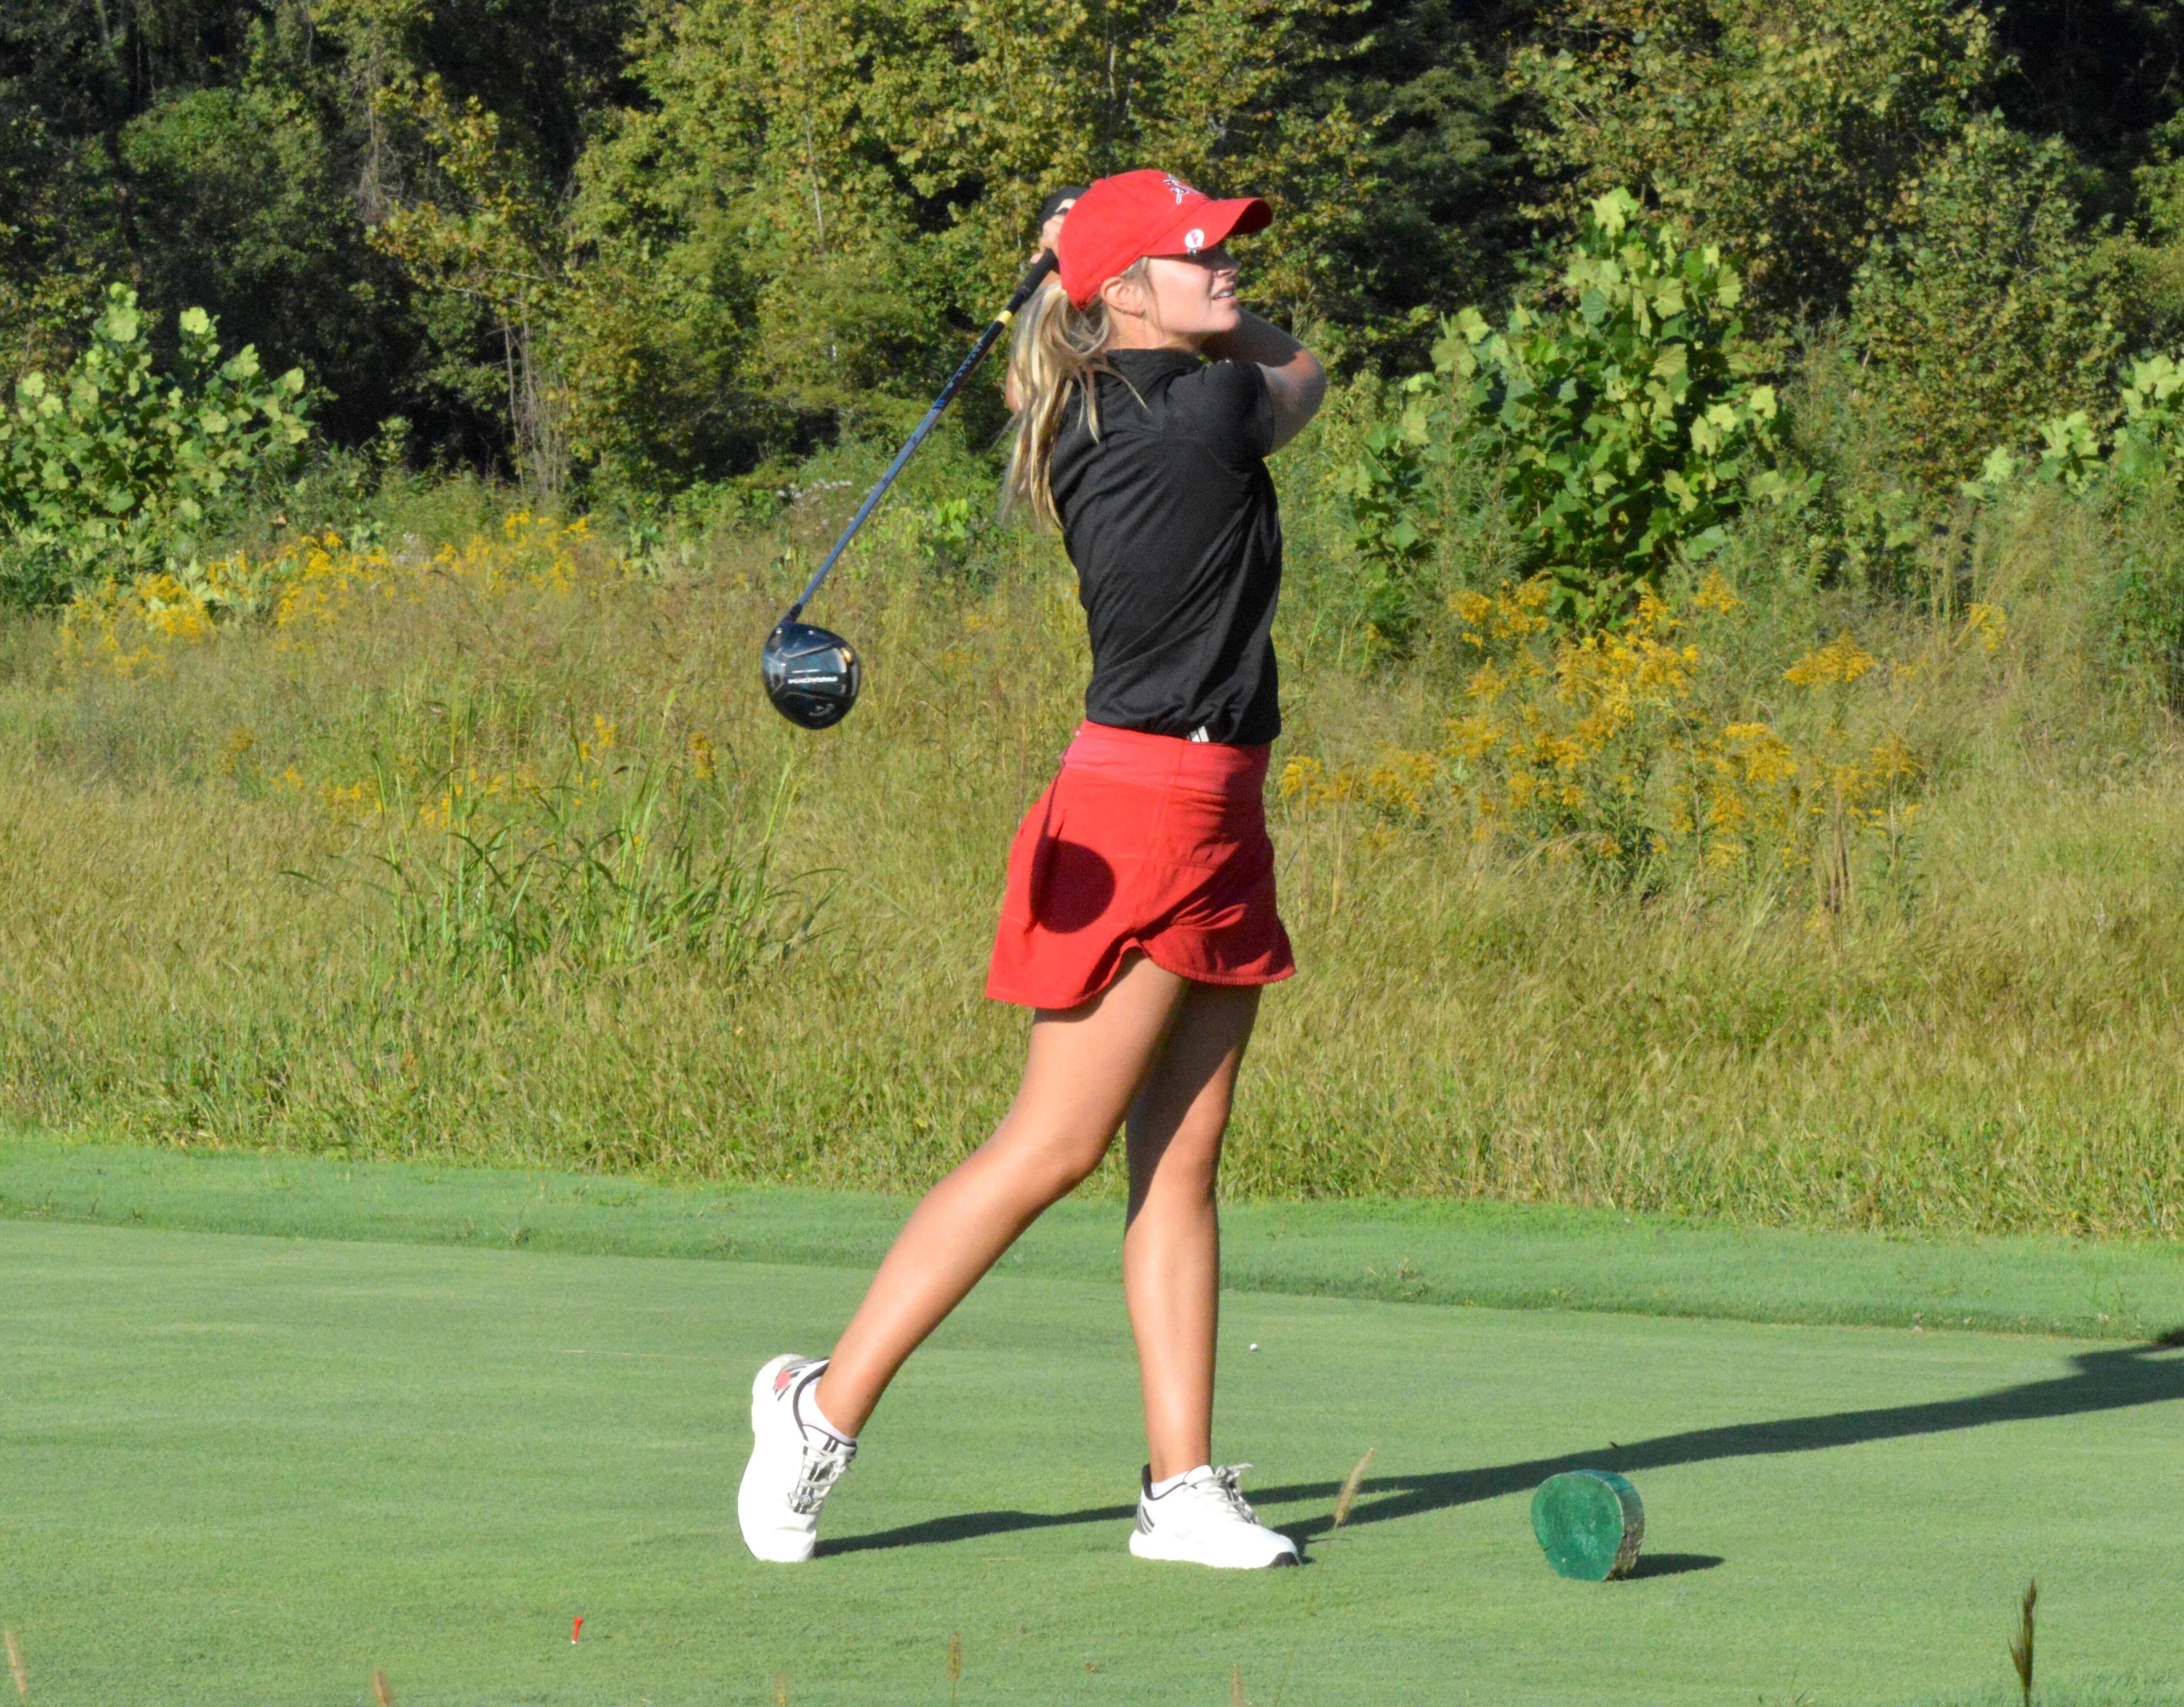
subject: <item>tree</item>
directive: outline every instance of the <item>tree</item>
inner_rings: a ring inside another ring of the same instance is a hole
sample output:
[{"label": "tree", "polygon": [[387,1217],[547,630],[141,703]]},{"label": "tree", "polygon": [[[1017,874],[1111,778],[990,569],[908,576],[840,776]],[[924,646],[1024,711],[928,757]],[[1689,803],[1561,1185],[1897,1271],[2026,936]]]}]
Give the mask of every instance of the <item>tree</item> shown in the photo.
[{"label": "tree", "polygon": [[1100,6],[1033,0],[697,1],[655,12],[634,65],[649,101],[620,114],[585,159],[575,217],[578,285],[591,311],[564,317],[577,436],[610,471],[640,483],[717,466],[833,419],[889,414],[886,399],[916,397],[952,363],[966,329],[984,318],[1023,260],[1039,203],[1054,186],[1153,160],[1216,190],[1251,189],[1276,202],[1276,228],[1246,253],[1255,296],[1279,312],[1311,315],[1344,298],[1345,241],[1367,216],[1371,198],[1362,130],[1341,104],[1306,113],[1286,99],[1324,52],[1314,33],[1334,0],[1130,0]]},{"label": "tree", "polygon": [[1704,240],[1719,243],[1747,267],[1757,306],[1780,323],[1841,309],[1869,242],[1883,227],[1901,188],[1959,133],[1997,65],[1988,18],[1958,0],[1833,0],[1826,6],[1782,6],[1771,0],[1563,0],[1546,39],[1516,55],[1513,75],[1539,104],[1524,140],[1540,173],[1558,186],[1540,211],[1568,219],[1590,199],[1618,187],[1646,187],[1687,217]]},{"label": "tree", "polygon": [[1314,112],[1340,104],[1364,129],[1363,170],[1376,198],[1368,216],[1334,239],[1345,246],[1336,276],[1347,282],[1344,296],[1316,305],[1335,326],[1337,345],[1396,365],[1415,366],[1425,360],[1440,317],[1464,304],[1502,294],[1534,234],[1522,209],[1534,191],[1515,133],[1520,97],[1507,78],[1511,51],[1535,29],[1535,0],[1497,0],[1458,6],[1451,0],[1361,0],[1318,23],[1329,51],[1298,94]]},{"label": "tree", "polygon": [[1976,472],[1984,455],[1998,445],[2031,445],[2039,421],[2083,410],[2098,422],[2114,411],[2114,371],[2128,341],[2129,311],[2117,268],[2083,226],[2075,186],[2075,162],[2061,142],[2031,142],[1991,115],[1972,123],[1955,146],[1902,192],[1892,229],[1859,272],[1852,298],[1852,331],[1871,360],[1878,393],[1914,475],[1942,492]]}]

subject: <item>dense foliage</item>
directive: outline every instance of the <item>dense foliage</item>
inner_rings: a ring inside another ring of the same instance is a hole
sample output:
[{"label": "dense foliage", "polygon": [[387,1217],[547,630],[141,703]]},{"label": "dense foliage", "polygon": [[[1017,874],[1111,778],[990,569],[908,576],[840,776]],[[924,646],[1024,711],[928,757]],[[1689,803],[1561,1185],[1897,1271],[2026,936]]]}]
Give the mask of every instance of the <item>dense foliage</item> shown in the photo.
[{"label": "dense foliage", "polygon": [[1618,187],[1649,187],[1747,266],[1762,303],[1782,316],[1841,309],[1866,250],[1904,188],[1962,126],[1995,67],[1992,23],[1981,10],[1952,0],[1836,0],[1825,6],[1783,8],[1758,0],[1562,0],[1542,36],[1517,55],[1516,75],[1536,101],[1524,142],[1543,173],[1546,209],[1569,215],[1591,198]]},{"label": "dense foliage", "polygon": [[1866,349],[1880,368],[1880,397],[1908,463],[1936,488],[1953,483],[1991,447],[2023,435],[2026,416],[2098,408],[2109,399],[2131,310],[2109,257],[2079,239],[2068,152],[2058,142],[2037,146],[1990,118],[1974,122],[1903,199],[1895,230],[1875,245],[1853,288],[1853,310]]},{"label": "dense foliage", "polygon": [[[1750,495],[1817,494],[1802,555],[1847,584],[1907,590],[1951,573],[1929,548],[1964,481],[2034,464],[2077,488],[2110,455],[2131,366],[2184,346],[2184,31],[2132,0],[1997,8],[1954,0],[1866,0],[1793,9],[1741,0],[1124,0],[1056,7],[1017,0],[627,0],[534,5],[508,0],[0,0],[0,328],[20,379],[97,360],[110,287],[138,293],[145,368],[198,363],[181,329],[206,314],[276,370],[300,369],[334,456],[488,469],[560,507],[618,510],[650,538],[680,518],[765,520],[816,479],[800,467],[896,432],[1022,261],[1038,201],[1055,184],[1153,159],[1214,187],[1267,193],[1278,220],[1246,253],[1255,300],[1312,334],[1352,383],[1337,407],[1339,571],[1371,658],[1413,652],[1442,613],[1450,544],[1498,510],[1516,534],[1497,569],[1554,576],[1559,617],[1619,620],[1638,587],[1709,552]],[[45,568],[17,575],[19,592],[190,557],[211,513],[179,463],[172,488],[147,473],[129,527],[36,498]],[[961,405],[948,491],[931,494],[932,562],[962,565],[987,513],[999,395],[981,385]],[[34,526],[20,469],[14,538]]]},{"label": "dense foliage", "polygon": [[585,306],[561,325],[579,442],[611,471],[641,482],[703,471],[791,434],[800,417],[857,410],[892,384],[922,382],[952,366],[965,316],[984,314],[1019,264],[1046,189],[1150,158],[1192,178],[1247,182],[1282,200],[1287,217],[1256,259],[1263,293],[1290,310],[1325,311],[1356,289],[1335,249],[1360,219],[1360,131],[1345,110],[1309,115],[1284,98],[1323,50],[1313,32],[1333,12],[1327,0],[1283,0],[1245,11],[1220,0],[1059,9],[1043,3],[907,3],[884,8],[824,0],[788,9],[746,0],[705,0],[656,17],[634,64],[650,102],[617,115],[585,163],[577,206],[572,284]]},{"label": "dense foliage", "polygon": [[[2184,311],[2177,186],[2179,25],[2132,0],[1986,8],[1955,0],[1864,0],[1791,9],[1743,0],[1140,0],[1062,6],[945,0],[0,0],[0,334],[19,371],[65,363],[115,280],[166,318],[200,306],[278,369],[304,368],[333,441],[496,466],[550,491],[571,478],[632,497],[782,466],[844,432],[877,432],[929,382],[1024,251],[1031,212],[1052,185],[1147,159],[1275,200],[1280,218],[1251,254],[1255,293],[1355,365],[1418,366],[1442,315],[1561,271],[1551,248],[1599,196],[1620,189],[1672,213],[1748,280],[1753,329],[1782,366],[1813,320],[1847,314],[1868,358],[1903,377],[1876,392],[1918,438],[1911,459],[1937,491],[1997,441],[2033,444],[2031,422],[2107,386],[2117,354],[2170,345]],[[997,404],[977,397],[967,423],[982,443],[999,427]]]},{"label": "dense foliage", "polygon": [[300,364],[326,395],[322,414],[337,442],[361,444],[398,414],[414,455],[486,462],[549,485],[569,472],[649,489],[797,454],[924,386],[967,315],[983,311],[1028,240],[1028,216],[1055,184],[1147,159],[1279,199],[1281,229],[1259,252],[1268,298],[1379,349],[1504,272],[1511,246],[1506,38],[1521,10],[1451,8],[1440,0],[1147,0],[1095,6],[808,3],[785,8],[718,0],[100,0],[0,3],[0,338],[21,366],[64,360],[110,281],[127,281],[164,315],[201,305],[277,365]]}]

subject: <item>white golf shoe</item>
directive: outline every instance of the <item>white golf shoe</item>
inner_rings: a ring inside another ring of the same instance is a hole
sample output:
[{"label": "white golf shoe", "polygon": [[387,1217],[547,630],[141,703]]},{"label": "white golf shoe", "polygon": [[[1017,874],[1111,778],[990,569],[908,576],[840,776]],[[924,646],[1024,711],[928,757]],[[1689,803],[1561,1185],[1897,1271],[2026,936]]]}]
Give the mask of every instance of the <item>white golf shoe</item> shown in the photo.
[{"label": "white golf shoe", "polygon": [[1200,1564],[1214,1568],[1252,1569],[1297,1565],[1301,1561],[1296,1545],[1287,1537],[1260,1524],[1252,1508],[1240,1492],[1239,1480],[1248,1464],[1200,1470],[1161,1496],[1152,1494],[1149,1469],[1143,1475],[1135,1528],[1129,1539],[1129,1550],[1137,1558]]},{"label": "white golf shoe", "polygon": [[829,1492],[855,1457],[855,1445],[804,1425],[796,1414],[796,1398],[823,1374],[827,1360],[787,1354],[762,1365],[753,1382],[751,1403],[752,1451],[739,1487],[738,1512],[743,1540],[753,1555],[761,1560],[785,1563],[806,1561],[813,1554],[818,1515]]}]

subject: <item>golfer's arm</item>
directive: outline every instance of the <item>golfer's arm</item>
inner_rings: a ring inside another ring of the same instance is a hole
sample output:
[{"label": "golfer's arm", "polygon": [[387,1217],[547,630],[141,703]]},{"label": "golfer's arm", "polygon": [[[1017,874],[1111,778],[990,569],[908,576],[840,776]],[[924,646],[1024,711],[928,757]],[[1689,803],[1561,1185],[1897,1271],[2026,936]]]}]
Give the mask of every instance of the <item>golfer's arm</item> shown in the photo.
[{"label": "golfer's arm", "polygon": [[1212,359],[1256,363],[1264,371],[1274,415],[1273,449],[1279,449],[1299,433],[1321,407],[1326,388],[1325,369],[1316,356],[1288,332],[1245,310],[1235,331],[1206,339],[1203,352]]}]

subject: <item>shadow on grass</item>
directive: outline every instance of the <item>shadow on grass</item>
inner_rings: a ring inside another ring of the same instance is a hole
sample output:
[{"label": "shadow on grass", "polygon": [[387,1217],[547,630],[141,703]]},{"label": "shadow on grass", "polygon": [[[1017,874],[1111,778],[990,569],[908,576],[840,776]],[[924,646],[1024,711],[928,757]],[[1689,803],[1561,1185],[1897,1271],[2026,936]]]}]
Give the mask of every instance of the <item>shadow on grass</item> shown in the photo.
[{"label": "shadow on grass", "polygon": [[[1735,1458],[1792,1453],[2018,1422],[2091,1414],[2184,1398],[2184,1328],[2146,1345],[2084,1353],[2071,1358],[2072,1373],[1965,1397],[1689,1431],[1627,1444],[1608,1442],[1576,1453],[1487,1467],[1369,1478],[1349,1515],[1351,1526],[1392,1520],[1529,1491],[1550,1475],[1580,1468],[1610,1469],[1627,1474]],[[1004,1511],[964,1514],[821,1543],[819,1552],[830,1554],[939,1543],[1062,1526],[1128,1520],[1135,1507],[1120,1504],[1054,1514]],[[1253,1501],[1265,1506],[1334,1498],[1340,1482],[1329,1481],[1252,1489]],[[1709,1568],[1721,1561],[1707,1555],[1662,1555],[1649,1576]],[[1330,1529],[1331,1513],[1278,1526],[1301,1542]]]},{"label": "shadow on grass", "polygon": [[1134,1503],[1052,1514],[1008,1510],[959,1514],[859,1536],[819,1541],[815,1552],[820,1557],[969,1540],[1027,1531],[1100,1522],[1127,1522],[1135,1516]]},{"label": "shadow on grass", "polygon": [[1680,1575],[1717,1568],[1726,1562],[1723,1556],[1705,1554],[1662,1553],[1643,1554],[1626,1580],[1635,1580]]}]

